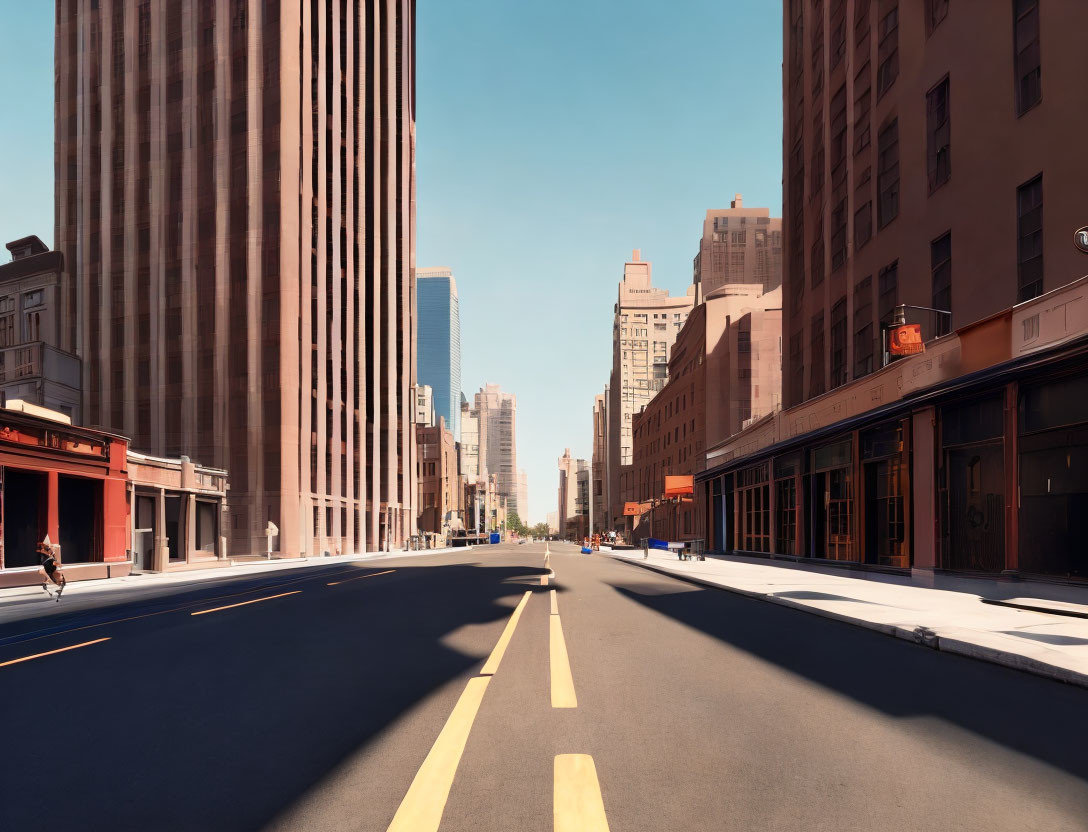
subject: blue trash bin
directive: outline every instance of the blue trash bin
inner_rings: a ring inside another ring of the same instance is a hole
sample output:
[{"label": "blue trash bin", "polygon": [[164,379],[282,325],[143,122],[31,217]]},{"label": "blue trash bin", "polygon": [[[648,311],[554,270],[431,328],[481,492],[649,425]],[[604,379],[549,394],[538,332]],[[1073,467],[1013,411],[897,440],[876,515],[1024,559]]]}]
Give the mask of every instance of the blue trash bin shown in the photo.
[{"label": "blue trash bin", "polygon": [[500,533],[492,532],[489,539],[492,545],[500,543],[500,537],[501,537]]}]

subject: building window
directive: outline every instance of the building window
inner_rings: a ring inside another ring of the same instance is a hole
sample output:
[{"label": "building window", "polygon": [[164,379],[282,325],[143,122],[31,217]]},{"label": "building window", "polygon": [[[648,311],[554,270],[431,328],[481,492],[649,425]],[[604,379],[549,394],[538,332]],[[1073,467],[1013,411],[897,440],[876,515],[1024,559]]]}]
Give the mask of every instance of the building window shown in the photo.
[{"label": "building window", "polygon": [[818,223],[815,232],[815,240],[811,249],[811,260],[810,264],[811,282],[812,289],[823,283],[825,270],[825,250],[822,223]]},{"label": "building window", "polygon": [[[952,250],[951,231],[931,243],[932,303],[933,308],[950,312],[952,311],[951,277],[951,256]],[[947,315],[935,314],[935,333],[938,337],[947,334],[951,329],[951,316]]]},{"label": "building window", "polygon": [[1014,0],[1014,35],[1017,114],[1022,115],[1041,101],[1041,59],[1039,5],[1038,0]]},{"label": "building window", "polygon": [[928,189],[931,194],[949,179],[951,173],[950,134],[949,79],[946,77],[927,94],[927,150]]},{"label": "building window", "polygon": [[882,229],[897,217],[899,205],[899,161],[898,128],[897,119],[893,121],[881,131],[878,138],[878,171],[877,175],[878,197],[878,228]]},{"label": "building window", "polygon": [[822,394],[826,391],[825,370],[824,316],[822,312],[812,317],[810,335],[810,365],[809,396],[814,397]]},{"label": "building window", "polygon": [[867,276],[856,285],[854,295],[854,338],[855,378],[860,378],[872,372],[874,368],[874,349],[872,299],[872,276]]},{"label": "building window", "polygon": [[12,346],[16,343],[15,330],[15,297],[8,296],[0,299],[0,347]]},{"label": "building window", "polygon": [[898,296],[898,260],[880,270],[878,278],[879,294],[879,303],[878,312],[881,323],[889,324],[892,319]]},{"label": "building window", "polygon": [[1043,204],[1042,173],[1017,189],[1018,229],[1018,302],[1023,302],[1042,294],[1043,288]]},{"label": "building window", "polygon": [[856,250],[860,250],[872,237],[872,203],[869,201],[862,205],[855,214],[854,223],[854,230],[855,246]]},{"label": "building window", "polygon": [[925,0],[925,9],[926,35],[928,38],[944,19],[947,16],[949,8],[949,0]]},{"label": "building window", "polygon": [[878,29],[878,55],[877,90],[878,100],[892,86],[898,74],[898,6],[889,10],[881,20]]},{"label": "building window", "polygon": [[855,156],[871,144],[870,133],[871,92],[870,71],[870,63],[866,62],[862,68],[855,77],[854,86],[855,91],[854,130],[854,144],[853,151]]},{"label": "building window", "polygon": [[847,379],[847,366],[846,362],[847,344],[846,321],[847,315],[846,298],[842,297],[832,308],[830,334],[831,341],[830,366],[830,387],[833,389],[846,383]]},{"label": "building window", "polygon": [[844,265],[847,257],[847,213],[846,200],[844,198],[832,211],[831,256],[832,272]]},{"label": "building window", "polygon": [[847,136],[847,101],[845,84],[842,84],[832,98],[830,107],[831,111],[831,124],[830,128],[831,144],[831,176],[832,188],[839,188],[846,178]]}]

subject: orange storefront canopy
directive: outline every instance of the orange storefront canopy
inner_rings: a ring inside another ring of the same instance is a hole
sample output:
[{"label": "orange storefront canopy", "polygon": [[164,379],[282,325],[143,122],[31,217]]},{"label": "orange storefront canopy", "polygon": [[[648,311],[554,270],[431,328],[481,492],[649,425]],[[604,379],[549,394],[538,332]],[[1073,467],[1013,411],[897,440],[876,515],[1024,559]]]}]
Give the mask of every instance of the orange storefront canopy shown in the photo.
[{"label": "orange storefront canopy", "polygon": [[626,502],[624,506],[624,516],[638,516],[649,511],[652,507],[652,503]]},{"label": "orange storefront canopy", "polygon": [[694,490],[693,485],[693,475],[665,476],[665,498],[692,495]]}]

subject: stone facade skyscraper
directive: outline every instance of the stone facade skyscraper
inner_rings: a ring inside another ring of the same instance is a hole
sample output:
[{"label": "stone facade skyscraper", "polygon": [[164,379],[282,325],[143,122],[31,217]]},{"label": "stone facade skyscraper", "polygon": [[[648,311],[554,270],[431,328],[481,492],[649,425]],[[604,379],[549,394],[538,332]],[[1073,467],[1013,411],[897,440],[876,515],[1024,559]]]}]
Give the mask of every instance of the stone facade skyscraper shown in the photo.
[{"label": "stone facade skyscraper", "polygon": [[629,531],[630,522],[623,515],[624,502],[634,499],[632,424],[633,416],[663,388],[668,379],[668,363],[671,347],[693,307],[695,287],[690,285],[686,296],[670,298],[669,291],[652,286],[652,263],[641,260],[640,251],[635,250],[630,261],[625,264],[614,312],[613,337],[613,363],[609,386],[610,398],[607,403],[608,425],[608,489],[610,504],[609,527]]},{"label": "stone facade skyscraper", "polygon": [[56,245],[67,261],[62,346],[83,356],[84,420],[130,435],[137,449],[164,455],[184,455],[230,470],[232,518],[225,531],[235,554],[264,550],[267,522],[280,528],[273,547],[285,555],[397,547],[412,531],[415,470],[410,423],[413,379],[414,159],[414,1],[255,0],[58,0],[56,8]]},{"label": "stone facade skyscraper", "polygon": [[508,513],[516,513],[524,520],[523,508],[519,503],[516,428],[517,400],[514,394],[502,392],[500,384],[488,384],[475,394],[475,413],[479,423],[479,449],[480,467],[495,478],[498,495],[506,500]]}]

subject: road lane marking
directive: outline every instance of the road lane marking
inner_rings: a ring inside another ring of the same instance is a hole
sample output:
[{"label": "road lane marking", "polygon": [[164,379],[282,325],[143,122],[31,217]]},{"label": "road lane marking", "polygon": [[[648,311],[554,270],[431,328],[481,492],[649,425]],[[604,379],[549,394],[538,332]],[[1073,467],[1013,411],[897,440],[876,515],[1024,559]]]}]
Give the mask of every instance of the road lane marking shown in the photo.
[{"label": "road lane marking", "polygon": [[190,616],[197,616],[214,612],[266,601],[301,593],[302,591],[298,590],[237,603],[205,610],[191,612]]},{"label": "road lane marking", "polygon": [[577,701],[567,651],[563,634],[560,615],[549,615],[550,627],[550,656],[551,702],[553,708],[577,708]]},{"label": "road lane marking", "polygon": [[597,775],[592,757],[584,754],[565,754],[554,757],[553,813],[554,817],[554,832],[605,832],[609,830]]},{"label": "road lane marking", "polygon": [[[76,627],[60,630],[46,629],[24,633],[8,639],[0,639],[0,646],[33,641],[85,630],[183,611],[192,607],[223,599],[237,597],[317,579],[344,572],[351,571],[354,567],[332,571],[325,571],[320,575],[312,575],[291,580],[274,582],[258,586],[239,592],[199,599],[161,610],[115,619],[110,619]],[[239,579],[233,577],[206,582],[210,585],[231,582]],[[140,597],[133,598],[131,603],[138,603],[144,600],[154,601],[163,596],[153,595],[147,599]],[[183,585],[179,592],[187,591],[186,586],[199,589],[195,581],[192,585]]]},{"label": "road lane marking", "polygon": [[346,579],[334,582],[327,583],[327,586],[335,586],[340,584],[362,579],[369,578],[392,573],[397,570],[385,570],[387,571],[378,572]]},{"label": "road lane marking", "polygon": [[15,659],[4,662],[0,662],[0,667],[4,667],[24,662],[43,657],[73,650],[99,643],[110,640],[111,636],[68,646]]},{"label": "road lane marking", "polygon": [[473,723],[491,677],[479,676],[469,680],[454,709],[416,775],[388,828],[388,832],[437,832],[451,787]]},{"label": "road lane marking", "polygon": [[552,589],[550,592],[550,599],[551,615],[558,615],[557,596],[556,590]]},{"label": "road lane marking", "polygon": [[519,619],[532,593],[531,591],[526,591],[511,616],[504,630],[480,673],[484,676],[490,676],[495,674],[516,628]]},{"label": "road lane marking", "polygon": [[548,586],[548,583],[549,579],[548,575],[542,575],[540,579],[540,584],[543,586]]}]

